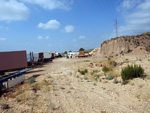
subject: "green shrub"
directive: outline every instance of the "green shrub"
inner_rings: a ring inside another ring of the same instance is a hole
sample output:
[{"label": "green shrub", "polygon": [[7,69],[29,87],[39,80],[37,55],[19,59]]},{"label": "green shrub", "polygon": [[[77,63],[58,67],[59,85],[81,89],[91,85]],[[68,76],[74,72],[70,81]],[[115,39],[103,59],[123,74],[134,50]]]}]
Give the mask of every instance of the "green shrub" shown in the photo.
[{"label": "green shrub", "polygon": [[114,78],[114,79],[113,83],[116,84],[120,83],[119,82],[117,79],[118,78]]},{"label": "green shrub", "polygon": [[84,60],[84,62],[90,62],[90,60]]},{"label": "green shrub", "polygon": [[36,78],[37,77],[31,77],[26,80],[30,83],[34,83]]},{"label": "green shrub", "polygon": [[88,77],[86,76],[83,77],[85,78],[83,79],[88,80]]},{"label": "green shrub", "polygon": [[125,81],[121,81],[123,82],[120,84],[125,85],[130,81],[127,80],[123,80]]},{"label": "green shrub", "polygon": [[98,84],[94,83],[92,84],[95,86]]},{"label": "green shrub", "polygon": [[114,79],[114,76],[110,74],[110,76],[109,74],[106,78],[107,80],[111,80]]},{"label": "green shrub", "polygon": [[81,69],[80,74],[84,75],[89,72],[88,71],[87,69],[86,69],[83,70],[82,71]]},{"label": "green shrub", "polygon": [[109,68],[105,66],[102,68],[103,73],[104,71],[104,73],[106,77],[106,73],[110,71],[110,68]]},{"label": "green shrub", "polygon": [[138,60],[142,62],[142,59],[140,59]]},{"label": "green shrub", "polygon": [[100,74],[94,74],[93,77],[96,82],[100,77],[101,76],[103,75]]},{"label": "green shrub", "polygon": [[87,69],[83,70],[86,72],[84,73],[88,73],[88,70]]},{"label": "green shrub", "polygon": [[94,74],[97,73],[97,70],[93,70],[91,73],[92,76]]},{"label": "green shrub", "polygon": [[141,66],[133,65],[130,66],[129,64],[128,66],[122,69],[121,76],[124,82],[125,81],[133,78],[142,77],[143,77],[144,71],[144,70]]},{"label": "green shrub", "polygon": [[79,78],[78,74],[76,77],[77,78]]},{"label": "green shrub", "polygon": [[115,67],[116,65],[117,67],[117,62],[113,61],[112,60],[109,64]]},{"label": "green shrub", "polygon": [[94,78],[98,78],[97,79],[101,76],[103,75],[99,74],[96,74],[95,73]]},{"label": "green shrub", "polygon": [[85,75],[85,72],[84,71],[80,71],[80,74]]}]

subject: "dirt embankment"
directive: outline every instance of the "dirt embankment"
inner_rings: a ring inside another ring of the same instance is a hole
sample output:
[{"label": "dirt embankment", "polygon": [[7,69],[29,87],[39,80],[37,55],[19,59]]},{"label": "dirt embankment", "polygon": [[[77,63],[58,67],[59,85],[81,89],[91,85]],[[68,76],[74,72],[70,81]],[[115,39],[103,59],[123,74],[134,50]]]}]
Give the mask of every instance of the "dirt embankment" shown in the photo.
[{"label": "dirt embankment", "polygon": [[132,36],[123,36],[115,38],[110,39],[112,40],[105,41],[101,44],[100,51],[100,52],[98,51],[97,55],[100,56],[98,55],[105,56],[115,56],[117,55],[131,53],[133,50],[134,52],[134,54],[140,54],[138,51],[137,53],[135,49],[139,48],[140,51],[146,51],[144,52],[145,54],[145,55],[150,52],[150,32],[147,33],[141,34],[142,35]]}]

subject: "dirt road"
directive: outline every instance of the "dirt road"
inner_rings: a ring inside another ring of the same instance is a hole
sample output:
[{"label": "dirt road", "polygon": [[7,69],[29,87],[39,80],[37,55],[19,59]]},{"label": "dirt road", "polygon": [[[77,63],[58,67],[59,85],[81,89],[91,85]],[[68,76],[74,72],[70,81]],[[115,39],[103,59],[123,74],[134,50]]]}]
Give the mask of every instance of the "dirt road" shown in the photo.
[{"label": "dirt road", "polygon": [[24,92],[23,97],[28,101],[26,101],[22,103],[19,101],[18,103],[18,97],[20,100],[20,96],[8,100],[8,103],[10,107],[11,108],[6,111],[19,112],[33,112],[56,113],[143,113],[141,112],[146,113],[150,112],[150,107],[146,101],[142,102],[141,100],[137,99],[132,91],[133,87],[129,87],[132,85],[123,86],[120,84],[115,84],[112,82],[99,82],[97,83],[90,81],[85,80],[80,77],[78,70],[82,68],[85,68],[89,63],[90,62],[102,60],[100,58],[98,59],[87,58],[81,59],[68,59],[63,58],[59,59],[55,59],[52,63],[49,63],[43,66],[44,67],[37,68],[33,70],[26,74],[26,78],[30,77],[34,75],[39,75],[36,79],[36,83],[39,83],[46,80],[48,81],[52,81],[52,85],[46,85],[39,90],[35,93],[31,90]]}]

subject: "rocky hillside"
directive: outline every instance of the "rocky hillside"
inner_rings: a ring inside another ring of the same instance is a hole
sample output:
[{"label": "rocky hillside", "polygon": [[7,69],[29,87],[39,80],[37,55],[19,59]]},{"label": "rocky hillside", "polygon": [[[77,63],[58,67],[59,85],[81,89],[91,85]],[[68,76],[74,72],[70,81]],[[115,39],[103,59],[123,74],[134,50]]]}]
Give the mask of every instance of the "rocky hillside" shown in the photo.
[{"label": "rocky hillside", "polygon": [[137,50],[142,50],[143,52],[143,50],[147,52],[150,52],[150,32],[145,33],[140,35],[134,36],[123,36],[111,39],[112,40],[104,41],[101,45],[99,54],[102,56],[112,56],[122,54],[131,53],[138,48],[141,48]]}]

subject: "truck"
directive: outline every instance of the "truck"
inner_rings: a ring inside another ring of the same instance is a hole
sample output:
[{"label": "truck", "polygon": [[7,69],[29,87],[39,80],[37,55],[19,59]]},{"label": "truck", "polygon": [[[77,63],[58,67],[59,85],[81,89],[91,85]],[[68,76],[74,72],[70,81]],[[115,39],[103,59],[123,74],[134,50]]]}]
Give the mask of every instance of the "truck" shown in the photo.
[{"label": "truck", "polygon": [[26,51],[11,51],[9,52],[0,52],[0,75],[4,75],[6,73],[4,72],[11,71],[19,69],[22,69],[27,67],[27,56]]}]

